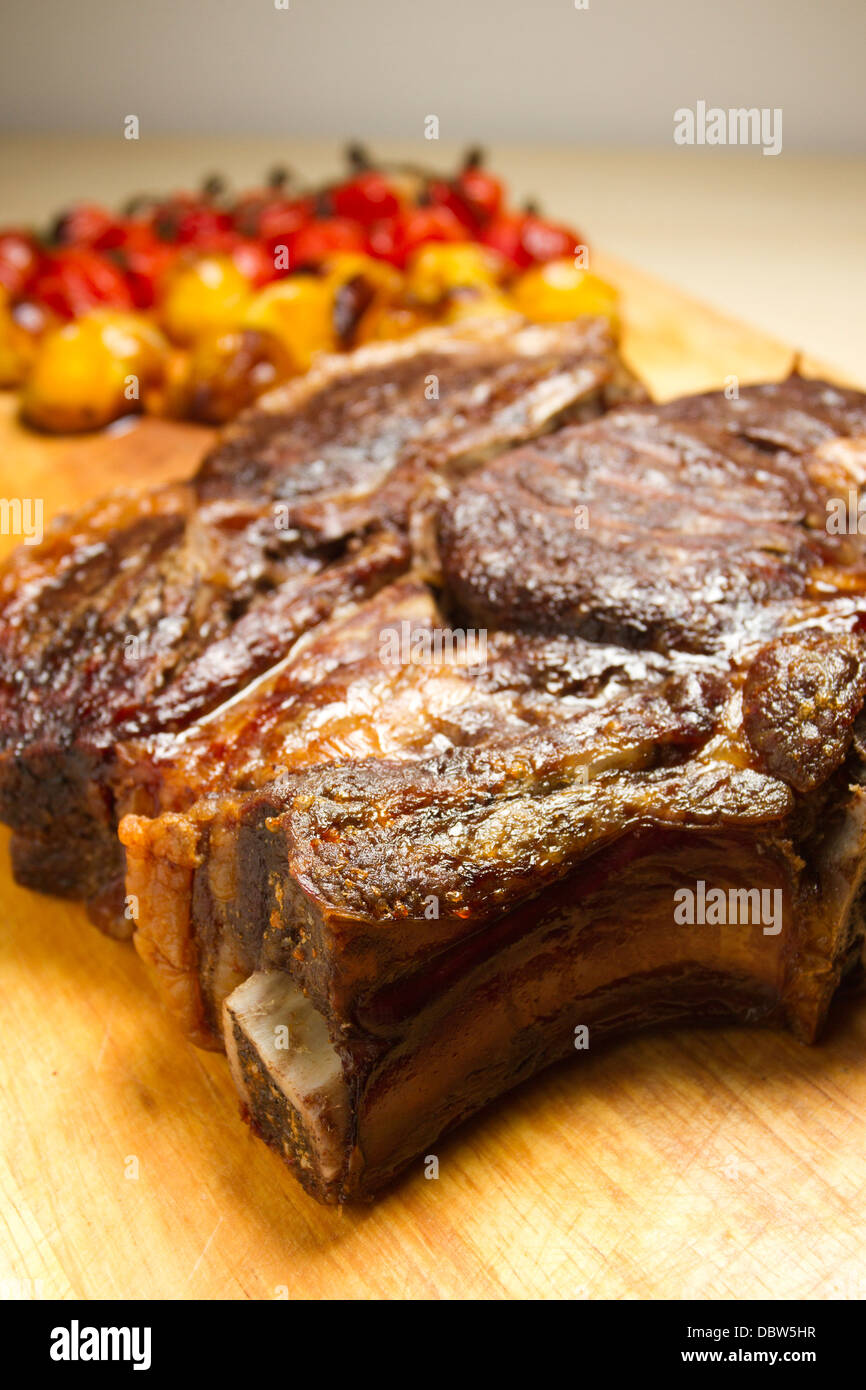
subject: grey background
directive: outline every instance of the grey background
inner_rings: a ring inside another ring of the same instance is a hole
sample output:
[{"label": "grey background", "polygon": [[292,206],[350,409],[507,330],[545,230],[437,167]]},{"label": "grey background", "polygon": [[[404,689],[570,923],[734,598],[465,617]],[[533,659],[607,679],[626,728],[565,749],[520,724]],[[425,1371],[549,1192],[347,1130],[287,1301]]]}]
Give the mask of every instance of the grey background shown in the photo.
[{"label": "grey background", "polygon": [[589,10],[576,11],[573,0],[290,0],[289,11],[275,10],[274,0],[0,0],[0,126],[10,131],[116,132],[125,114],[138,114],[144,133],[181,132],[418,139],[426,114],[439,116],[442,140],[508,141],[670,147],[674,110],[702,99],[715,106],[783,107],[785,151],[866,151],[866,0],[589,0]]}]

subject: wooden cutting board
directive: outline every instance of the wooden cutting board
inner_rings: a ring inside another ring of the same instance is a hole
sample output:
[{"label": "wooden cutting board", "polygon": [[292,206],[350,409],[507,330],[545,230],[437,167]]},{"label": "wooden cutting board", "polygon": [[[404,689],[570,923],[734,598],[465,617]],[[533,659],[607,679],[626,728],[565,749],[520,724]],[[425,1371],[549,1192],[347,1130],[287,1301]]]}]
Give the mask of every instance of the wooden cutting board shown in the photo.
[{"label": "wooden cutting board", "polygon": [[[241,1123],[223,1059],[187,1046],[164,1016],[134,951],[98,935],[77,906],[23,891],[10,880],[5,842],[0,848],[2,1177],[1,1296],[77,1298],[644,1298],[866,1298],[866,999],[840,1001],[823,1045],[812,1049],[764,1031],[683,1029],[633,1039],[559,1067],[502,1100],[439,1145],[440,1176],[427,1181],[420,1163],[373,1209],[334,1211],[317,1206]],[[598,257],[595,268],[617,280],[625,294],[626,352],[657,396],[783,375],[792,362],[791,350],[714,313],[644,276]],[[189,473],[209,436],[206,431],[149,420],[121,433],[71,441],[40,439],[15,426],[13,399],[0,401],[0,495],[42,497],[49,515],[117,486],[153,483]]]}]

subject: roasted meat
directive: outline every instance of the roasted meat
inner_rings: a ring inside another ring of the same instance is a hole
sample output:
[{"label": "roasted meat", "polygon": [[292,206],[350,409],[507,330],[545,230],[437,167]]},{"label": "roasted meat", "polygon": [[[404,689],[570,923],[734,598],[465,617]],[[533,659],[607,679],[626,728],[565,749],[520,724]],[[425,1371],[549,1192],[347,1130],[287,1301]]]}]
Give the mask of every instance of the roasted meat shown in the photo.
[{"label": "roasted meat", "polygon": [[866,467],[866,396],[794,377],[785,383],[652,406],[627,406],[505,453],[426,497],[423,559],[407,576],[348,606],[238,699],[187,729],[128,741],[114,775],[117,803],[134,809],[121,823],[139,946],[176,1014],[195,1041],[226,1048],[248,1118],[319,1200],[369,1198],[448,1129],[498,1093],[592,1039],[667,1019],[736,1019],[788,1027],[806,1041],[816,1038],[839,980],[860,970],[864,932],[862,884],[866,860],[866,557],[856,527],[839,535],[826,524],[834,499],[858,484]]},{"label": "roasted meat", "polygon": [[450,470],[466,470],[491,453],[539,434],[564,419],[590,417],[624,394],[641,394],[621,365],[603,322],[585,319],[581,324],[534,328],[510,321],[431,331],[405,343],[387,344],[323,361],[303,379],[274,393],[232,426],[191,482],[140,497],[116,497],[57,523],[41,547],[20,549],[0,573],[0,817],[14,828],[13,859],[18,880],[34,888],[89,900],[94,917],[113,932],[129,926],[122,911],[123,856],[116,835],[115,777],[125,742],[185,730],[287,656],[301,637],[409,569],[410,504]]}]

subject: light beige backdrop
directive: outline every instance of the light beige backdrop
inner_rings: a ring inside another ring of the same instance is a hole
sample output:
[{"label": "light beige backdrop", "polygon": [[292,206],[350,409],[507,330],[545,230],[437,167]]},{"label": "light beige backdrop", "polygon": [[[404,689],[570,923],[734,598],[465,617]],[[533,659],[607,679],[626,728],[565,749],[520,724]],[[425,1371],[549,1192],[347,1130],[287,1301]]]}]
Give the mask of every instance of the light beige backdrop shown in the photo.
[{"label": "light beige backdrop", "polygon": [[862,65],[866,44],[865,0],[579,0],[505,0],[276,0],[197,0],[0,0],[0,125],[45,130],[113,131],[126,113],[138,113],[146,130],[339,136],[361,132],[405,140],[421,136],[425,114],[439,115],[442,139],[670,146],[674,111],[702,99],[711,105],[783,108],[785,150],[866,150]]}]

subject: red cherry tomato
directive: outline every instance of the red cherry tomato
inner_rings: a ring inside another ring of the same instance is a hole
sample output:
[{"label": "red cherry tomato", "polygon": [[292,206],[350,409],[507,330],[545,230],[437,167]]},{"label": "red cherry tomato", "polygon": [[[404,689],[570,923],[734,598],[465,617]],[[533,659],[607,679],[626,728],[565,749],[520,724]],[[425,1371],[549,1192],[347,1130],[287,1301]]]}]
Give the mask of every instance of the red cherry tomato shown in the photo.
[{"label": "red cherry tomato", "polygon": [[478,166],[470,166],[462,171],[456,181],[456,189],[478,222],[485,222],[497,215],[502,206],[504,198],[504,186],[499,180]]},{"label": "red cherry tomato", "polygon": [[498,252],[513,265],[520,269],[528,267],[532,262],[532,257],[523,243],[523,232],[528,214],[518,213],[501,213],[486,226],[480,236],[480,241]]},{"label": "red cherry tomato", "polygon": [[133,307],[132,293],[121,270],[103,255],[89,249],[70,248],[48,256],[35,279],[31,296],[62,318],[68,319],[77,317],[96,307],[103,306],[127,309]]},{"label": "red cherry tomato", "polygon": [[398,218],[391,218],[373,224],[369,229],[367,250],[370,255],[396,264],[396,252],[398,232]]},{"label": "red cherry tomato", "polygon": [[226,234],[232,230],[232,220],[229,214],[207,206],[192,207],[178,218],[175,240],[180,244],[192,246],[200,250],[216,249]]},{"label": "red cherry tomato", "polygon": [[533,214],[528,214],[525,218],[521,235],[522,244],[530,260],[535,263],[542,263],[556,259],[572,258],[580,241],[578,234],[567,228],[546,221]]},{"label": "red cherry tomato", "polygon": [[334,189],[331,194],[335,216],[355,221],[367,226],[377,221],[395,216],[400,212],[400,200],[386,178],[380,172],[370,171],[361,174]]},{"label": "red cherry tomato", "polygon": [[160,240],[146,223],[138,221],[124,224],[124,242],[114,253],[113,260],[124,274],[135,307],[141,309],[151,308],[159,296],[162,282],[176,263],[181,253],[179,247]]},{"label": "red cherry tomato", "polygon": [[104,208],[98,205],[81,203],[75,206],[58,218],[53,231],[53,239],[58,245],[66,247],[92,247],[102,250],[109,249],[121,243],[123,232],[122,223]]},{"label": "red cherry tomato", "polygon": [[162,241],[173,242],[177,240],[177,230],[182,219],[195,205],[195,200],[191,194],[179,193],[155,203],[148,209],[148,221],[153,234]]},{"label": "red cherry tomato", "polygon": [[345,219],[330,218],[310,222],[299,230],[289,241],[289,256],[291,268],[295,269],[304,265],[317,263],[338,252],[364,252],[367,248],[367,238],[362,227],[356,222]]},{"label": "red cherry tomato", "polygon": [[254,202],[250,201],[234,210],[234,226],[242,236],[258,237],[267,242],[274,243],[285,242],[313,218],[314,203],[311,198],[288,199],[271,194]]},{"label": "red cherry tomato", "polygon": [[225,234],[233,228],[230,214],[214,206],[206,200],[182,192],[156,205],[149,216],[152,228],[159,240],[192,246],[200,250],[213,250]]},{"label": "red cherry tomato", "polygon": [[442,206],[429,206],[409,210],[390,223],[379,224],[370,231],[369,246],[371,253],[402,267],[416,248],[429,241],[465,241],[467,237],[466,227],[449,207]]},{"label": "red cherry tomato", "polygon": [[12,299],[21,296],[35,276],[42,260],[42,253],[35,239],[29,233],[10,230],[0,233],[0,284]]},{"label": "red cherry tomato", "polygon": [[261,287],[284,275],[286,271],[276,269],[274,250],[262,242],[254,239],[237,237],[232,245],[226,249],[237,267],[256,289]]},{"label": "red cherry tomato", "polygon": [[427,191],[431,205],[445,207],[451,211],[465,228],[469,235],[474,238],[477,233],[477,220],[469,206],[454,184],[444,180],[432,180],[428,186]]}]

